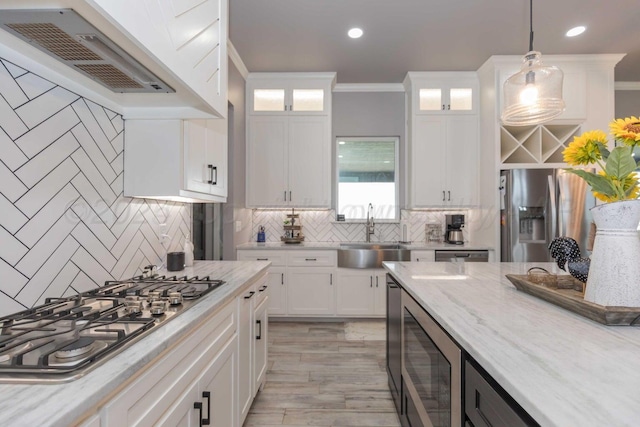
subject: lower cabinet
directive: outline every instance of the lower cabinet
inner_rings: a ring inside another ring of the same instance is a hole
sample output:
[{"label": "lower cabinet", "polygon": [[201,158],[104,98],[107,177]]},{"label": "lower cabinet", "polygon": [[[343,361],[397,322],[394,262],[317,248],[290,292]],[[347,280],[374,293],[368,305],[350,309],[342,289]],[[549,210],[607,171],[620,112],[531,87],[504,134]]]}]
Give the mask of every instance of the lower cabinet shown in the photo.
[{"label": "lower cabinet", "polygon": [[380,316],[384,316],[386,312],[386,296],[385,271],[380,269],[355,269],[339,268],[337,274],[336,293],[336,314],[342,316],[365,316],[369,317]]},{"label": "lower cabinet", "polygon": [[310,315],[334,315],[334,296],[335,268],[331,267],[292,267],[287,269],[287,300],[288,314],[305,316]]},{"label": "lower cabinet", "polygon": [[286,272],[286,268],[277,266],[275,267],[269,267],[268,278],[269,293],[268,306],[268,315],[287,315],[287,291]]},{"label": "lower cabinet", "polygon": [[267,361],[267,338],[268,334],[267,313],[269,284],[266,275],[247,287],[244,293],[228,303],[194,329],[180,342],[161,356],[108,401],[98,404],[95,412],[79,424],[86,427],[113,426],[193,426],[240,427],[256,394],[265,380]]},{"label": "lower cabinet", "polygon": [[475,366],[467,360],[465,364],[465,414],[468,425],[475,427],[516,427],[539,426],[507,393],[502,390],[498,390],[499,386],[493,385],[494,381],[484,370]]},{"label": "lower cabinet", "polygon": [[236,299],[239,308],[238,333],[238,341],[239,363],[242,368],[238,372],[239,385],[238,390],[239,400],[240,422],[244,422],[254,398],[264,382],[266,376],[267,356],[267,308],[269,299],[267,295],[269,287],[267,276],[249,288]]}]

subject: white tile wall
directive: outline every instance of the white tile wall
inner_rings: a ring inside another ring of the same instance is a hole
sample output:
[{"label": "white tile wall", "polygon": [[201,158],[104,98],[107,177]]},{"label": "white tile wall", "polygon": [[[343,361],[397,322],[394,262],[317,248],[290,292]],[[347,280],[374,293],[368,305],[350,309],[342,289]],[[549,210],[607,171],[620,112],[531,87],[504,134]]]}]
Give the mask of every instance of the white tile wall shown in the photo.
[{"label": "white tile wall", "polygon": [[[365,223],[345,223],[335,222],[335,210],[299,210],[300,218],[306,241],[321,242],[356,242],[365,240]],[[401,210],[401,219],[409,223],[410,241],[415,242],[425,242],[425,224],[429,222],[437,222],[442,224],[444,231],[445,214],[464,214],[471,220],[470,210],[462,210],[433,211],[421,211]],[[267,242],[277,242],[284,233],[283,222],[286,218],[286,214],[291,213],[291,209],[281,210],[254,209],[252,217],[252,241],[256,240],[258,230],[261,225],[265,227],[266,238]],[[371,241],[400,241],[400,223],[375,223],[375,235],[371,236]],[[471,239],[468,231],[465,239]],[[469,223],[466,229],[472,229]]]},{"label": "white tile wall", "polygon": [[[143,265],[160,264],[166,248],[172,250],[180,247],[191,226],[191,210],[189,204],[125,198],[123,194],[123,121],[120,115],[73,93],[22,68],[0,58],[0,316],[8,314],[43,303],[47,297],[59,297],[89,290],[101,285],[107,280],[126,278],[140,273]],[[159,236],[162,223],[169,236],[162,244]]]}]

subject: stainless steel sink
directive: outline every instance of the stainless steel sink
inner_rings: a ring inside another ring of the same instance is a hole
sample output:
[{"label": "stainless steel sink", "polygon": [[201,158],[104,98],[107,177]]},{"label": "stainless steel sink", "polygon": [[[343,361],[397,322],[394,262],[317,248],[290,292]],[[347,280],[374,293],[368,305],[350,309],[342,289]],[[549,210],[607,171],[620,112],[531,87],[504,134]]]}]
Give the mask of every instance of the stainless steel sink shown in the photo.
[{"label": "stainless steel sink", "polygon": [[410,261],[410,250],[402,248],[399,244],[391,243],[343,243],[338,251],[338,267],[366,269],[373,268],[381,268],[383,261]]}]

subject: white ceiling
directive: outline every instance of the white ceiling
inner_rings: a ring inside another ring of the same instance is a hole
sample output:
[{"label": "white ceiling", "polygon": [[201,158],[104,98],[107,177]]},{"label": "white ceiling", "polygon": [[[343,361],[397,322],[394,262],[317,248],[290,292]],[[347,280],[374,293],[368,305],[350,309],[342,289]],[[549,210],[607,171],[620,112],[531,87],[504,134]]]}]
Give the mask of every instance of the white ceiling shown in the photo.
[{"label": "white ceiling", "polygon": [[[529,48],[529,0],[230,0],[230,39],[250,72],[270,72],[337,71],[337,83],[400,83],[408,71],[475,71],[492,55],[523,55]],[[616,68],[615,81],[640,81],[640,3],[636,0],[533,0],[534,49],[546,54],[574,54],[627,53]],[[583,35],[569,39],[563,34],[575,25],[584,25],[588,29]],[[347,37],[346,31],[355,25],[365,30],[362,38],[354,40]]]}]

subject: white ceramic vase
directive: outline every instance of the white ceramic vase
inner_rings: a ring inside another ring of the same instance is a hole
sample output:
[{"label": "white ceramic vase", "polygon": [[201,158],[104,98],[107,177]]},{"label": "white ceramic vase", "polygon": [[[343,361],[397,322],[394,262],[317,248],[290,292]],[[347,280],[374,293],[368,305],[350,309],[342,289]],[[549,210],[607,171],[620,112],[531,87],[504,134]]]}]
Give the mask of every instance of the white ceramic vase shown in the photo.
[{"label": "white ceramic vase", "polygon": [[605,306],[640,307],[640,234],[637,229],[640,221],[640,200],[626,200],[600,205],[590,209],[597,228],[584,298],[588,301]]}]

